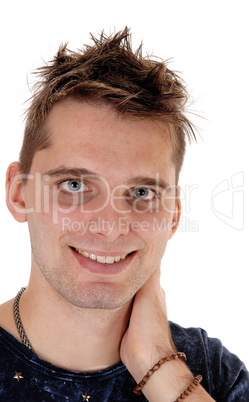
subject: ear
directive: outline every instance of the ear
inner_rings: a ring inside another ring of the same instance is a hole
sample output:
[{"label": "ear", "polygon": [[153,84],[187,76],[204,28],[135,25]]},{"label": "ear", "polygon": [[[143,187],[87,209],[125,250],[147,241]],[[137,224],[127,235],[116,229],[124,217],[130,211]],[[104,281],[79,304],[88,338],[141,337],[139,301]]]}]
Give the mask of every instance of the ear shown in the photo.
[{"label": "ear", "polygon": [[8,168],[6,175],[6,203],[9,210],[15,219],[19,222],[23,222],[27,221],[27,217],[26,212],[24,194],[24,189],[25,185],[22,179],[20,164],[17,162],[13,162]]},{"label": "ear", "polygon": [[177,231],[177,227],[178,228],[181,215],[181,207],[180,192],[181,189],[178,185],[176,188],[176,194],[175,207],[173,217],[171,223],[171,231],[170,236],[169,238],[171,239],[176,231]]}]

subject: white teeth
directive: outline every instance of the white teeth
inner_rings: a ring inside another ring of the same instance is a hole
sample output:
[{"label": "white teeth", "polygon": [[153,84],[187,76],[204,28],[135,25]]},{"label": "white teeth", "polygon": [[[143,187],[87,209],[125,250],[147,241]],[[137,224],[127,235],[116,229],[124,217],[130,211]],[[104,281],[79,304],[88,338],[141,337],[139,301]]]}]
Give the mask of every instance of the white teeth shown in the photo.
[{"label": "white teeth", "polygon": [[115,262],[115,257],[112,257],[108,256],[106,257],[105,258],[105,263],[111,264]]},{"label": "white teeth", "polygon": [[86,252],[87,251],[82,251],[78,249],[76,249],[77,252],[85,257],[89,258],[100,263],[103,263],[112,264],[115,262],[119,262],[120,260],[124,260],[127,256],[129,254],[126,254],[119,256],[114,257],[110,256],[98,256],[94,254]]},{"label": "white teeth", "polygon": [[105,263],[105,261],[106,257],[104,256],[97,256],[97,261],[101,263]]}]

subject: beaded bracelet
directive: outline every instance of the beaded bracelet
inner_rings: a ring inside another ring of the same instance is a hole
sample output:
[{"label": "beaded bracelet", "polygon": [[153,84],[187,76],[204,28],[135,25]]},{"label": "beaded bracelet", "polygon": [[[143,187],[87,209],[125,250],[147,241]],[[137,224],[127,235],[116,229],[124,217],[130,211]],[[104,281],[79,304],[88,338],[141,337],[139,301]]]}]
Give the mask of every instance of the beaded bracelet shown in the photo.
[{"label": "beaded bracelet", "polygon": [[194,379],[193,381],[184,391],[174,402],[180,402],[188,396],[189,396],[191,392],[193,392],[198,385],[199,385],[202,380],[202,376],[201,375],[197,375]]},{"label": "beaded bracelet", "polygon": [[186,357],[185,353],[181,352],[177,352],[177,353],[172,354],[161,359],[153,366],[137,385],[134,389],[133,391],[135,394],[140,395],[142,394],[141,390],[144,386],[148,380],[154,373],[156,371],[161,367],[161,365],[168,361],[171,361],[177,358],[183,360],[184,362],[186,361]]}]

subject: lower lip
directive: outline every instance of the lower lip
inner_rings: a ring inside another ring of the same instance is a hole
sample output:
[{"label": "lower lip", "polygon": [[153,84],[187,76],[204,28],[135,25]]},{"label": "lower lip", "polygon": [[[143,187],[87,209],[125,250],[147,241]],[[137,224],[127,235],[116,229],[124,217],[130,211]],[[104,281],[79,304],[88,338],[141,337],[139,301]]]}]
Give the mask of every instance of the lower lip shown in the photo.
[{"label": "lower lip", "polygon": [[104,263],[100,263],[87,257],[85,257],[77,252],[70,248],[70,249],[74,256],[80,264],[82,268],[89,270],[91,272],[105,275],[116,274],[125,270],[129,263],[130,263],[134,256],[135,252],[127,256],[124,260],[120,260],[119,262],[115,262],[111,264]]}]

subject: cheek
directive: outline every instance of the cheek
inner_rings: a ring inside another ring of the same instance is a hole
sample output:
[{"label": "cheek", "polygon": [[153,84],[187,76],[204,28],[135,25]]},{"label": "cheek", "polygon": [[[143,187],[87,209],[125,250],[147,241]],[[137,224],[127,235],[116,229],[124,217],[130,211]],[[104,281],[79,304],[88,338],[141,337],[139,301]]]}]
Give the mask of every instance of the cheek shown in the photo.
[{"label": "cheek", "polygon": [[70,235],[83,236],[87,230],[88,226],[86,218],[83,221],[83,216],[79,216],[78,214],[61,214],[58,218],[58,225],[61,235],[61,236]]},{"label": "cheek", "polygon": [[162,241],[166,241],[169,236],[171,232],[171,224],[173,215],[169,213],[165,213],[164,211],[159,211],[161,212],[141,215],[137,215],[133,221],[131,222],[130,227],[134,232],[138,231],[141,235],[150,240],[150,242],[155,243]]},{"label": "cheek", "polygon": [[48,253],[50,247],[54,253],[56,249],[56,244],[58,248],[58,241],[62,236],[61,221],[61,217],[59,214],[52,210],[47,209],[47,211],[42,208],[39,208],[36,204],[36,208],[34,208],[34,212],[28,214],[27,217],[31,241],[33,245],[37,245],[41,248],[46,249]]},{"label": "cheek", "polygon": [[28,214],[28,223],[31,241],[34,246],[34,243],[38,244],[41,248],[47,244],[47,245],[51,246],[55,243],[55,239],[58,238],[57,232],[58,230],[58,225],[54,225],[51,220],[48,214],[37,213],[33,214]]},{"label": "cheek", "polygon": [[163,213],[150,215],[145,217],[138,222],[133,221],[132,224],[133,229],[133,233],[137,233],[138,236],[144,240],[144,242],[147,246],[147,251],[151,258],[156,258],[157,260],[161,260],[166,248],[167,243],[171,236],[171,216]]}]

